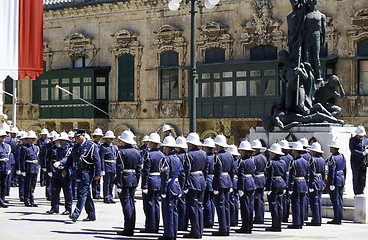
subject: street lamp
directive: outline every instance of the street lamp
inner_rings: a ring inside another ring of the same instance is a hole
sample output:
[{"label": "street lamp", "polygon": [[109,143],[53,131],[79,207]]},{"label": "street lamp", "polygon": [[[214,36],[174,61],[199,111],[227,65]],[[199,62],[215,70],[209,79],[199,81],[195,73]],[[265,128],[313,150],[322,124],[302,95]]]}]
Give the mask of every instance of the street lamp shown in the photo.
[{"label": "street lamp", "polygon": [[[202,4],[208,9],[212,9],[218,4],[220,0],[185,0],[185,4],[191,4],[191,34],[190,47],[191,47],[190,54],[190,72],[188,82],[188,101],[189,123],[189,128],[190,132],[196,132],[196,98],[195,94],[197,90],[196,89],[197,70],[196,61],[196,12],[197,14],[196,8],[196,4]],[[180,8],[180,3],[184,0],[171,0],[168,5],[170,10],[175,11]]]}]

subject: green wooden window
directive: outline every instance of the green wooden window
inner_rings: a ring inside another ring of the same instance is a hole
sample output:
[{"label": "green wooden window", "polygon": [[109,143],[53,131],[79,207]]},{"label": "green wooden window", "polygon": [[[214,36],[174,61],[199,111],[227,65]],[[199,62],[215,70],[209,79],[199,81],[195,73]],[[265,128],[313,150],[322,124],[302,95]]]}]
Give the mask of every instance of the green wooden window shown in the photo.
[{"label": "green wooden window", "polygon": [[[6,92],[8,93],[13,94],[13,79],[12,79],[9,77],[7,77],[5,81],[4,87]],[[5,98],[4,103],[7,104],[12,104],[12,97],[4,93]]]},{"label": "green wooden window", "polygon": [[265,60],[273,60],[277,59],[277,48],[272,46],[257,46],[250,49],[250,60],[262,61]]},{"label": "green wooden window", "polygon": [[162,53],[160,56],[160,66],[161,70],[159,71],[160,91],[160,99],[175,99],[179,98],[179,81],[178,58],[178,53],[171,51],[167,51],[169,52]]},{"label": "green wooden window", "polygon": [[[133,56],[129,54],[121,55],[118,59],[118,101],[134,101],[134,70],[135,72],[134,65],[134,56]],[[100,94],[99,97],[103,97]],[[98,89],[102,91],[101,93],[103,92],[101,89]]]},{"label": "green wooden window", "polygon": [[358,62],[359,75],[358,76],[358,84],[359,82],[358,88],[359,94],[365,95],[368,94],[368,39],[367,39],[360,41],[357,45],[358,55],[360,59]]},{"label": "green wooden window", "polygon": [[208,50],[205,52],[205,63],[213,63],[224,62],[225,60],[225,50],[223,49],[217,48],[213,48]]}]

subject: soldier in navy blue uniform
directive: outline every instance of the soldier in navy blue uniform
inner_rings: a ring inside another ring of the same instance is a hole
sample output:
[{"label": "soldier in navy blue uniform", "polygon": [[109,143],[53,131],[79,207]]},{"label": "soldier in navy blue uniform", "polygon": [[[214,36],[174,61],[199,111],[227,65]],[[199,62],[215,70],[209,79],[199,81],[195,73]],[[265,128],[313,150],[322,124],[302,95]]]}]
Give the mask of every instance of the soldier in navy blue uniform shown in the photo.
[{"label": "soldier in navy blue uniform", "polygon": [[164,232],[163,237],[157,238],[160,240],[175,240],[177,235],[178,227],[178,214],[177,203],[178,199],[182,194],[182,189],[184,185],[185,178],[184,169],[180,160],[176,154],[175,150],[176,144],[175,138],[171,136],[167,136],[164,140],[162,144],[165,155],[166,154],[165,158],[161,159],[160,165],[161,179],[161,187],[160,192],[162,200],[162,208],[163,216]]},{"label": "soldier in navy blue uniform", "polygon": [[233,157],[234,161],[233,162],[234,175],[233,182],[233,190],[230,194],[229,200],[230,208],[230,226],[238,226],[238,224],[239,218],[238,220],[239,212],[239,198],[237,190],[238,185],[238,181],[237,168],[239,164],[239,158],[240,154],[237,149],[236,145],[232,144],[231,146],[230,144],[226,151],[230,153]]},{"label": "soldier in navy blue uniform", "polygon": [[100,152],[99,152],[101,160],[101,167],[102,171],[101,171],[103,178],[103,193],[104,203],[108,204],[113,203],[117,203],[113,199],[113,192],[114,182],[116,174],[116,162],[118,149],[116,145],[112,143],[115,137],[113,131],[107,131],[104,137],[105,141],[100,147]]},{"label": "soldier in navy blue uniform", "polygon": [[264,198],[264,193],[265,181],[266,181],[264,173],[266,167],[267,161],[267,159],[261,152],[264,148],[261,143],[260,140],[256,139],[258,140],[253,140],[251,145],[253,150],[254,150],[253,157],[256,167],[255,178],[255,182],[257,189],[255,190],[254,201],[254,208],[255,212],[254,221],[255,224],[263,224],[264,222],[265,203]]},{"label": "soldier in navy blue uniform", "polygon": [[[94,179],[92,182],[92,193],[93,199],[102,199],[101,194],[101,182],[100,184],[101,179]],[[93,134],[92,133],[93,141],[98,147],[98,151],[99,151],[102,144],[101,142],[100,142],[103,136],[104,136],[102,131],[100,128],[96,128]],[[102,164],[101,165],[102,167]]]},{"label": "soldier in navy blue uniform", "polygon": [[16,147],[15,148],[14,155],[15,161],[16,173],[18,176],[18,182],[19,186],[18,188],[19,200],[22,202],[24,202],[24,186],[25,174],[24,172],[24,176],[21,171],[21,165],[20,154],[22,147],[26,144],[26,140],[25,138],[27,134],[25,131],[20,131],[19,135],[18,133],[19,141]]},{"label": "soldier in navy blue uniform", "polygon": [[186,139],[188,144],[188,157],[184,163],[184,167],[186,175],[186,179],[184,188],[187,196],[186,201],[187,211],[191,225],[191,229],[189,234],[184,235],[185,238],[202,238],[203,232],[203,209],[204,191],[206,187],[206,183],[205,178],[207,174],[207,170],[208,166],[207,161],[207,154],[198,147],[202,145],[200,141],[199,135],[193,132],[188,135]]},{"label": "soldier in navy blue uniform", "polygon": [[11,148],[9,144],[5,143],[5,139],[7,134],[3,129],[0,129],[0,207],[7,208],[8,206],[4,203],[5,197],[6,188],[8,181],[7,183],[7,178],[11,171],[9,163],[8,164],[11,151]]},{"label": "soldier in navy blue uniform", "polygon": [[160,214],[159,198],[161,183],[159,168],[159,164],[162,158],[164,158],[164,154],[159,150],[158,145],[161,143],[159,134],[155,132],[150,134],[148,146],[150,150],[146,154],[144,158],[143,164],[142,175],[142,181],[141,186],[143,198],[143,206],[144,212],[146,216],[145,225],[145,229],[143,229],[139,232],[148,233],[158,233],[159,230]]},{"label": "soldier in navy blue uniform", "polygon": [[219,223],[219,231],[211,233],[214,236],[229,236],[230,230],[230,220],[229,197],[231,190],[232,192],[233,184],[234,171],[233,166],[233,158],[230,153],[226,152],[224,148],[228,146],[226,142],[226,137],[223,135],[218,135],[215,139],[215,149],[216,151],[214,161],[214,177],[213,184],[215,204]]},{"label": "soldier in navy blue uniform", "polygon": [[26,139],[27,143],[21,148],[20,155],[21,170],[22,174],[25,178],[24,189],[24,200],[25,206],[30,207],[38,207],[34,202],[34,192],[36,185],[37,181],[37,177],[39,170],[39,158],[38,156],[40,151],[38,146],[33,143],[37,137],[34,131],[30,130],[27,134]]},{"label": "soldier in navy blue uniform", "polygon": [[[311,157],[310,153],[307,151],[311,146],[309,144],[308,140],[304,137],[300,139],[299,142],[301,142],[305,151],[301,154],[303,158],[309,162],[309,160]],[[309,200],[309,193],[308,191],[305,195],[304,204],[304,209],[305,207],[304,214],[304,220],[306,221],[308,220],[308,216]]]},{"label": "soldier in navy blue uniform", "polygon": [[62,173],[62,176],[65,177],[68,175],[68,171],[74,164],[76,171],[77,194],[78,200],[74,212],[69,216],[73,222],[76,222],[81,213],[84,206],[88,216],[83,221],[96,221],[96,216],[94,204],[91,195],[91,191],[90,186],[93,179],[101,179],[101,163],[100,158],[98,152],[98,147],[92,142],[87,140],[85,136],[86,132],[84,129],[75,129],[75,135],[77,143],[73,146],[72,151],[67,160]]},{"label": "soldier in navy blue uniform", "polygon": [[147,135],[145,135],[142,140],[142,144],[143,143],[139,148],[140,153],[142,158],[144,158],[144,157],[146,153],[149,149],[148,146],[148,142],[149,136]]},{"label": "soldier in navy blue uniform", "polygon": [[59,136],[54,136],[53,140],[58,141],[61,147],[57,147],[55,152],[55,156],[53,156],[52,160],[48,162],[47,166],[47,171],[52,178],[52,182],[51,199],[51,209],[45,213],[50,214],[59,213],[60,194],[62,188],[64,196],[65,202],[65,210],[61,215],[70,215],[72,211],[72,197],[71,178],[70,169],[65,177],[61,176],[64,169],[64,166],[73,148],[68,144],[69,140],[68,136],[66,132],[62,132]]},{"label": "soldier in navy blue uniform", "polygon": [[133,236],[135,227],[136,219],[136,213],[134,195],[135,197],[135,191],[138,185],[140,177],[142,164],[140,153],[135,147],[132,147],[137,144],[134,138],[134,134],[130,130],[126,130],[117,138],[122,142],[122,146],[119,148],[117,158],[117,175],[116,179],[118,191],[119,196],[123,211],[124,217],[124,230],[117,232],[118,235]]},{"label": "soldier in navy blue uniform", "polygon": [[322,192],[325,187],[324,181],[325,177],[325,161],[321,156],[323,152],[321,149],[321,145],[317,142],[316,142],[311,145],[310,151],[311,157],[309,161],[309,179],[308,183],[309,191],[309,200],[310,206],[312,213],[312,218],[311,222],[306,223],[307,226],[321,226],[322,220]]},{"label": "soldier in navy blue uniform", "polygon": [[40,160],[41,169],[40,176],[40,184],[41,186],[45,186],[46,182],[45,181],[45,175],[47,174],[46,170],[43,166],[43,161],[42,157],[44,153],[43,152],[43,146],[49,142],[49,131],[45,128],[41,130],[40,137],[37,141],[36,144],[40,149],[40,156],[39,154]]},{"label": "soldier in navy blue uniform", "polygon": [[284,160],[280,157],[284,155],[281,147],[278,143],[274,143],[268,150],[271,155],[271,157],[267,164],[266,171],[266,183],[265,188],[269,203],[269,206],[272,218],[272,226],[265,229],[267,231],[277,232],[281,232],[281,223],[283,216],[283,195],[287,187],[286,180],[287,165]]},{"label": "soldier in navy blue uniform", "polygon": [[9,158],[10,160],[11,158],[11,172],[8,181],[8,186],[7,193],[11,192],[10,191],[10,187],[17,187],[18,185],[18,175],[16,174],[16,170],[14,152],[15,148],[18,142],[18,140],[16,137],[17,133],[19,132],[17,127],[12,127],[9,131],[10,136],[6,139],[9,139],[9,142],[6,142],[10,145],[11,149],[11,152]]},{"label": "soldier in navy blue uniform", "polygon": [[[187,212],[186,207],[186,203],[185,198],[186,200],[186,195],[183,191],[182,196],[178,197],[177,205],[178,211],[178,230],[181,231],[187,231],[188,225],[188,221],[189,221]],[[188,147],[185,137],[181,136],[178,136],[176,140],[177,147],[176,148],[177,155],[181,162],[183,166],[185,164],[184,163],[188,157],[186,151]]]},{"label": "soldier in navy blue uniform", "polygon": [[40,159],[42,163],[42,168],[43,168],[47,169],[40,172],[46,172],[45,179],[45,195],[47,199],[47,200],[51,201],[52,183],[52,162],[56,160],[56,152],[58,148],[57,144],[56,146],[56,141],[58,137],[58,135],[56,131],[52,131],[49,136],[50,136],[50,141],[46,144],[44,145],[44,149],[42,152],[44,151],[46,153]]},{"label": "soldier in navy blue uniform", "polygon": [[215,144],[213,139],[211,138],[206,138],[203,143],[203,149],[206,153],[207,155],[208,167],[208,172],[206,180],[206,189],[204,195],[204,203],[203,201],[204,208],[203,213],[204,211],[204,228],[212,228],[214,224],[215,210],[213,187],[212,182],[213,184],[214,170],[214,150]]},{"label": "soldier in navy blue uniform", "polygon": [[308,185],[307,181],[309,178],[309,166],[308,161],[303,158],[302,155],[304,151],[303,144],[300,142],[295,142],[293,148],[292,147],[294,159],[290,166],[289,177],[288,190],[291,195],[292,215],[292,225],[289,225],[288,228],[293,229],[301,229],[304,223],[305,209],[305,204],[304,206],[305,199],[305,195],[308,191]]},{"label": "soldier in navy blue uniform", "polygon": [[368,153],[366,149],[368,145],[368,140],[365,136],[366,132],[363,126],[358,126],[355,132],[356,134],[355,136],[350,138],[349,142],[349,146],[351,154],[351,163],[353,183],[353,190],[355,195],[364,194],[364,190],[366,182],[367,165],[366,154]]},{"label": "soldier in navy blue uniform", "polygon": [[256,168],[252,154],[254,150],[251,148],[251,144],[247,141],[242,141],[239,146],[239,150],[241,154],[241,158],[239,159],[239,163],[237,167],[237,172],[238,178],[237,185],[238,193],[240,197],[240,208],[241,212],[242,224],[241,228],[234,231],[237,233],[242,233],[251,234],[253,226],[254,198],[254,194],[256,187],[254,179],[255,172]]},{"label": "soldier in navy blue uniform", "polygon": [[[13,149],[15,148],[17,142],[15,138],[13,138],[14,134],[12,134],[12,136],[6,136],[6,137],[4,142],[10,145],[11,149],[11,151],[9,155],[9,159],[7,162],[9,168],[7,172],[6,183],[6,188],[4,192],[1,194],[4,196],[2,196],[4,203],[8,203],[8,202],[5,198],[5,196],[9,196],[10,194],[10,188],[12,185],[12,174],[13,170],[15,167],[15,161],[13,153]],[[6,130],[6,134],[8,135],[11,131],[8,125],[7,127],[3,128]]]},{"label": "soldier in navy blue uniform", "polygon": [[[293,162],[293,158],[292,156],[289,152],[290,148],[289,143],[287,140],[284,139],[279,142],[279,143],[281,147],[284,154],[285,155],[281,156],[281,159],[284,160],[287,166],[286,179],[286,185],[288,185],[289,175],[289,170],[292,160]],[[286,222],[287,224],[290,213],[290,209],[291,201],[289,193],[289,191],[285,191],[284,195],[283,196],[283,217],[282,222]]]},{"label": "soldier in navy blue uniform", "polygon": [[334,213],[334,217],[332,221],[326,222],[329,224],[334,224],[341,225],[341,222],[344,217],[343,206],[343,191],[345,183],[346,175],[346,160],[344,156],[339,152],[340,145],[335,139],[328,145],[330,148],[331,155],[328,161],[328,180],[327,185],[329,186],[329,190],[330,197],[333,207]]}]

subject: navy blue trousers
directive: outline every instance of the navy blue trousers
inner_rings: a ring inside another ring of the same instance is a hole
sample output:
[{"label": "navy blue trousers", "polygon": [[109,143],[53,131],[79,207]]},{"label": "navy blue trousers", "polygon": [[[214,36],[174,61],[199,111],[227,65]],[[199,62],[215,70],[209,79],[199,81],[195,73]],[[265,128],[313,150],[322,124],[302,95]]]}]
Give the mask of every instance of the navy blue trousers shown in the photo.
[{"label": "navy blue trousers", "polygon": [[298,225],[302,226],[304,224],[305,204],[304,206],[305,198],[305,193],[298,193],[294,191],[291,196],[292,214],[292,221],[293,225]]},{"label": "navy blue trousers", "polygon": [[33,204],[34,204],[34,193],[37,181],[37,173],[29,173],[27,172],[25,177],[24,188],[24,201],[26,205]]},{"label": "navy blue trousers", "polygon": [[226,189],[220,188],[218,194],[214,196],[215,204],[218,218],[219,226],[219,232],[224,233],[229,233],[230,229],[230,218],[229,189]]},{"label": "navy blue trousers", "polygon": [[60,193],[62,188],[63,192],[65,201],[65,210],[69,211],[70,213],[72,210],[72,196],[71,181],[71,177],[68,173],[68,175],[64,177],[62,177],[62,170],[58,170],[58,171],[53,173],[52,182],[51,200],[51,204],[52,210],[57,211],[59,211]]},{"label": "navy blue trousers", "polygon": [[283,193],[283,189],[277,189],[279,188],[275,189],[272,189],[272,191],[270,195],[268,195],[269,207],[271,213],[272,221],[272,228],[281,228],[281,223],[283,216]]},{"label": "navy blue trousers", "polygon": [[321,224],[322,222],[322,191],[315,190],[314,192],[310,192],[309,195],[309,202],[312,214],[312,218],[311,222],[314,223]]},{"label": "navy blue trousers", "polygon": [[186,203],[187,211],[191,225],[191,229],[190,234],[194,236],[202,236],[203,234],[203,207],[204,191],[198,191],[190,189],[187,194]]},{"label": "navy blue trousers", "polygon": [[136,212],[134,199],[136,187],[124,187],[120,193],[119,194],[118,193],[121,204],[124,217],[124,230],[128,231],[132,231],[135,229],[136,217]]},{"label": "navy blue trousers", "polygon": [[288,222],[288,220],[290,213],[290,207],[291,201],[290,196],[287,190],[286,192],[283,196],[283,216],[282,221],[284,222]]},{"label": "navy blue trousers", "polygon": [[4,203],[6,191],[7,183],[8,176],[6,171],[1,171],[0,174],[0,203]]},{"label": "navy blue trousers", "polygon": [[230,221],[231,225],[236,225],[238,224],[239,214],[239,197],[235,189],[234,191],[230,193],[229,201],[230,207]]},{"label": "navy blue trousers", "polygon": [[330,190],[329,192],[331,201],[333,206],[334,214],[334,220],[341,220],[344,218],[343,205],[343,186],[336,186],[334,190],[332,191]]},{"label": "navy blue trousers", "polygon": [[93,198],[99,198],[100,196],[101,188],[100,183],[100,179],[98,180],[93,180],[92,183],[92,194]]},{"label": "navy blue trousers", "polygon": [[254,191],[245,191],[243,196],[241,197],[240,198],[240,209],[241,213],[242,223],[241,229],[248,231],[252,230],[253,226],[253,222],[254,202]]},{"label": "navy blue trousers", "polygon": [[254,209],[255,213],[254,220],[256,222],[264,222],[265,205],[264,196],[264,190],[263,188],[259,188],[255,190],[254,199]]},{"label": "navy blue trousers", "polygon": [[178,216],[177,201],[177,197],[172,196],[171,194],[167,194],[165,199],[164,197],[162,200],[162,212],[163,218],[164,232],[163,237],[176,238],[178,229]]},{"label": "navy blue trousers", "polygon": [[94,177],[94,168],[87,170],[76,170],[76,174],[77,194],[77,202],[76,206],[72,215],[73,218],[78,218],[80,215],[84,207],[85,209],[87,214],[90,219],[95,219],[96,217],[94,204],[91,195],[91,191],[90,186],[92,181]]},{"label": "navy blue trousers", "polygon": [[186,208],[186,194],[184,194],[179,198],[178,199],[177,203],[178,213],[178,227],[179,231],[186,231],[188,227],[188,216]]},{"label": "navy blue trousers", "polygon": [[143,194],[143,209],[146,216],[145,225],[145,230],[150,230],[157,231],[159,230],[160,214],[159,195],[159,191],[155,191],[149,190],[147,194]]},{"label": "navy blue trousers", "polygon": [[353,190],[355,195],[362,194],[364,193],[364,191],[366,180],[366,176],[367,170],[366,166],[362,166],[361,164],[354,163],[352,160],[351,164],[353,179]]},{"label": "navy blue trousers", "polygon": [[104,200],[113,200],[113,189],[114,185],[115,173],[110,172],[106,172],[105,175],[104,177],[103,175],[103,192]]},{"label": "navy blue trousers", "polygon": [[19,188],[18,186],[19,198],[20,200],[24,201],[24,187],[25,177],[21,175],[18,176],[18,180]]},{"label": "navy blue trousers", "polygon": [[[52,177],[50,177],[47,173],[44,178],[45,184],[45,197],[49,200],[51,199],[52,185]],[[41,171],[42,173],[42,170]]]},{"label": "navy blue trousers", "polygon": [[213,226],[214,224],[215,211],[214,196],[213,191],[205,191],[204,194],[204,200],[203,204],[204,208],[203,213],[204,211],[204,225],[207,226]]}]

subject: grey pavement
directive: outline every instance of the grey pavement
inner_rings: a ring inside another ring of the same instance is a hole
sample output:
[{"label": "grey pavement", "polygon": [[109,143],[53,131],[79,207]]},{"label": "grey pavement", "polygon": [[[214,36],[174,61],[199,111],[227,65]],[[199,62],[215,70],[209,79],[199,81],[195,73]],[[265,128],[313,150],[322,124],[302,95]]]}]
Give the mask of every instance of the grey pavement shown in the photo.
[{"label": "grey pavement", "polygon": [[[143,211],[142,200],[136,199],[137,215],[135,237],[125,237],[117,235],[116,231],[122,230],[123,224],[123,216],[121,206],[119,202],[115,204],[104,204],[101,200],[95,201],[97,220],[93,222],[85,222],[81,221],[87,216],[84,211],[78,221],[74,224],[69,220],[68,216],[64,216],[59,214],[49,215],[45,213],[50,207],[50,202],[45,199],[44,194],[44,189],[38,186],[36,190],[36,196],[35,203],[40,206],[36,208],[25,207],[18,199],[17,188],[11,188],[11,195],[6,199],[10,201],[9,208],[0,208],[0,239],[8,240],[19,239],[35,240],[52,239],[56,240],[75,239],[157,239],[161,234],[143,234],[138,231],[144,227],[145,217]],[[232,227],[230,237],[212,237],[211,232],[217,230],[217,225],[212,229],[205,229],[203,239],[243,239],[247,238],[258,239],[342,239],[367,239],[368,235],[368,226],[347,221],[345,220],[341,226],[333,225],[323,224],[321,227],[309,227],[305,226],[300,230],[286,229],[287,224],[283,224],[282,232],[277,233],[265,232],[264,228],[270,226],[271,221],[270,217],[270,213],[266,212],[266,221],[264,225],[255,225],[252,234],[237,234],[233,231],[239,227]],[[178,232],[178,238],[180,238],[187,232]],[[160,233],[162,234],[163,230],[161,223]],[[61,205],[60,212],[65,211]],[[331,219],[326,219],[322,221],[325,223]]]}]

